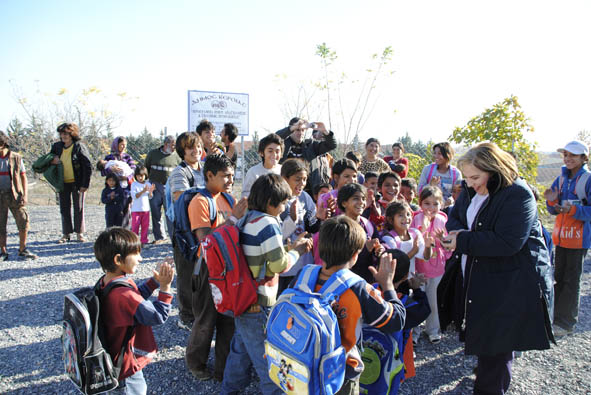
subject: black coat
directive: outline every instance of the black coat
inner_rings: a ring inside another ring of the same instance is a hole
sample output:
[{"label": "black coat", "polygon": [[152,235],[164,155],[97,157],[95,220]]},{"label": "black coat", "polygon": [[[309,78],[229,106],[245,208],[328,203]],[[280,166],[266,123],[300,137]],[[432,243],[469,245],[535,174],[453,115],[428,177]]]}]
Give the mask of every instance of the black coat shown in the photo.
[{"label": "black coat", "polygon": [[[484,355],[494,355],[507,352],[550,348],[549,342],[554,340],[551,330],[547,301],[553,301],[552,275],[549,257],[538,220],[537,207],[532,193],[525,182],[519,178],[510,186],[498,190],[498,179],[494,175],[488,182],[489,198],[482,205],[474,221],[471,231],[462,232],[457,235],[456,253],[468,255],[465,273],[463,305],[458,308],[464,313],[465,327],[465,346],[467,354]],[[448,230],[467,229],[467,209],[475,192],[464,183],[464,190],[459,197],[451,212],[446,226]]]},{"label": "black coat", "polygon": [[[81,141],[77,141],[73,143],[72,155],[71,156],[76,188],[88,188],[92,172],[92,167],[89,152],[86,146]],[[58,156],[61,156],[64,146],[63,142],[59,141],[53,144],[50,152]]]}]

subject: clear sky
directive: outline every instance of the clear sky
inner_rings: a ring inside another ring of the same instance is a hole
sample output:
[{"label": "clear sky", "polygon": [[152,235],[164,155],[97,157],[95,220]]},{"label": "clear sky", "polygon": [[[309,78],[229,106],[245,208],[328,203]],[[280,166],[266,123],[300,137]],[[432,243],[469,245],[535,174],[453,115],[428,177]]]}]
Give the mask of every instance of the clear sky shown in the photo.
[{"label": "clear sky", "polygon": [[187,89],[249,93],[250,97],[250,130],[265,132],[285,127],[287,114],[283,114],[276,74],[288,75],[282,86],[295,86],[298,80],[318,79],[321,64],[314,54],[317,44],[325,42],[339,54],[339,68],[354,76],[368,67],[370,56],[391,44],[394,54],[390,67],[395,74],[378,84],[379,101],[361,134],[362,140],[374,136],[387,143],[406,132],[420,140],[445,140],[456,126],[462,126],[472,117],[512,94],[517,96],[536,130],[534,137],[542,149],[556,149],[582,129],[591,130],[591,23],[591,2],[587,1],[362,1],[144,1],[62,1],[0,0],[0,54],[0,126],[2,130],[19,111],[9,80],[27,92],[34,92],[36,80],[43,92],[56,93],[61,87],[73,92],[96,85],[106,92],[125,92],[138,99],[123,113],[124,121],[119,131],[123,134],[140,132],[145,126],[155,134],[166,125],[173,134],[187,129]]}]

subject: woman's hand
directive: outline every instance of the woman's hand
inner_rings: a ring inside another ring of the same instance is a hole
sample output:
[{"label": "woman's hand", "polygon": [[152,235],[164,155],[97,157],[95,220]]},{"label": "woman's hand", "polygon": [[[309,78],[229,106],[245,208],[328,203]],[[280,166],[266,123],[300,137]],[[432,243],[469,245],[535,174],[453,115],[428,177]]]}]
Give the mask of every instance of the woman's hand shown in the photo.
[{"label": "woman's hand", "polygon": [[461,232],[459,231],[452,231],[446,236],[441,238],[440,240],[442,244],[446,250],[452,251],[456,249],[457,235]]},{"label": "woman's hand", "polygon": [[57,165],[57,164],[61,163],[60,157],[56,156],[54,156],[54,157],[50,163],[53,165]]},{"label": "woman's hand", "polygon": [[82,193],[85,193],[88,189],[89,188],[83,187],[82,187],[78,190]]}]

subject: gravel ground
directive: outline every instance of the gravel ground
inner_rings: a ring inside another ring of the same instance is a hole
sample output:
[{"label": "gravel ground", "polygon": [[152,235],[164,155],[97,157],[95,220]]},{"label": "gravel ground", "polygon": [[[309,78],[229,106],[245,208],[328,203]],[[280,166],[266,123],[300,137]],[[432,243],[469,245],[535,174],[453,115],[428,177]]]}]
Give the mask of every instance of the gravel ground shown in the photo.
[{"label": "gravel ground", "polygon": [[[29,236],[29,248],[40,256],[37,260],[20,261],[15,258],[18,246],[17,231],[11,216],[8,228],[10,261],[0,262],[0,393],[23,394],[76,393],[75,387],[64,377],[61,356],[60,329],[64,295],[84,286],[92,285],[101,274],[99,266],[94,259],[91,242],[82,243],[72,242],[62,245],[55,244],[61,233],[59,208],[55,206],[31,206],[29,210],[32,226]],[[530,351],[515,360],[510,394],[591,394],[591,263],[587,260],[582,285],[580,321],[574,334],[562,340],[550,350],[542,352]],[[472,358],[464,358],[463,349],[455,334],[447,332],[439,345],[432,345],[423,337],[416,350],[417,376],[402,384],[400,394],[468,394],[472,392],[474,377],[471,373],[475,362]],[[195,381],[185,368],[183,352],[189,332],[177,328],[178,311],[174,308],[167,324],[155,328],[155,335],[160,349],[154,361],[144,369],[150,394],[218,393],[220,388],[214,381],[202,382]],[[142,253],[144,259],[135,279],[147,278],[157,263],[173,253],[169,245],[147,247]],[[94,240],[104,225],[104,206],[87,205],[86,216],[89,240]],[[245,389],[244,394],[258,394],[255,383]]]}]

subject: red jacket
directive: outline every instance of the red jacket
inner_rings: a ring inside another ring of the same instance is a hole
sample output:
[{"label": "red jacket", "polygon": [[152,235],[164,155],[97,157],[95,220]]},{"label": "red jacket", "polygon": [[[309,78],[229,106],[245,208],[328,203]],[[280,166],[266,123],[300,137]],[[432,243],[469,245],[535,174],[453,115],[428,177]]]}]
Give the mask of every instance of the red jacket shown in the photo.
[{"label": "red jacket", "polygon": [[159,291],[158,300],[153,302],[148,299],[159,284],[152,278],[144,282],[138,287],[131,278],[125,278],[134,288],[122,287],[113,288],[101,305],[103,309],[102,315],[106,322],[107,350],[113,359],[113,363],[116,364],[128,326],[136,325],[125,353],[119,380],[124,379],[136,373],[149,363],[157,351],[157,347],[151,326],[164,323],[168,317],[173,296],[169,293]]}]

